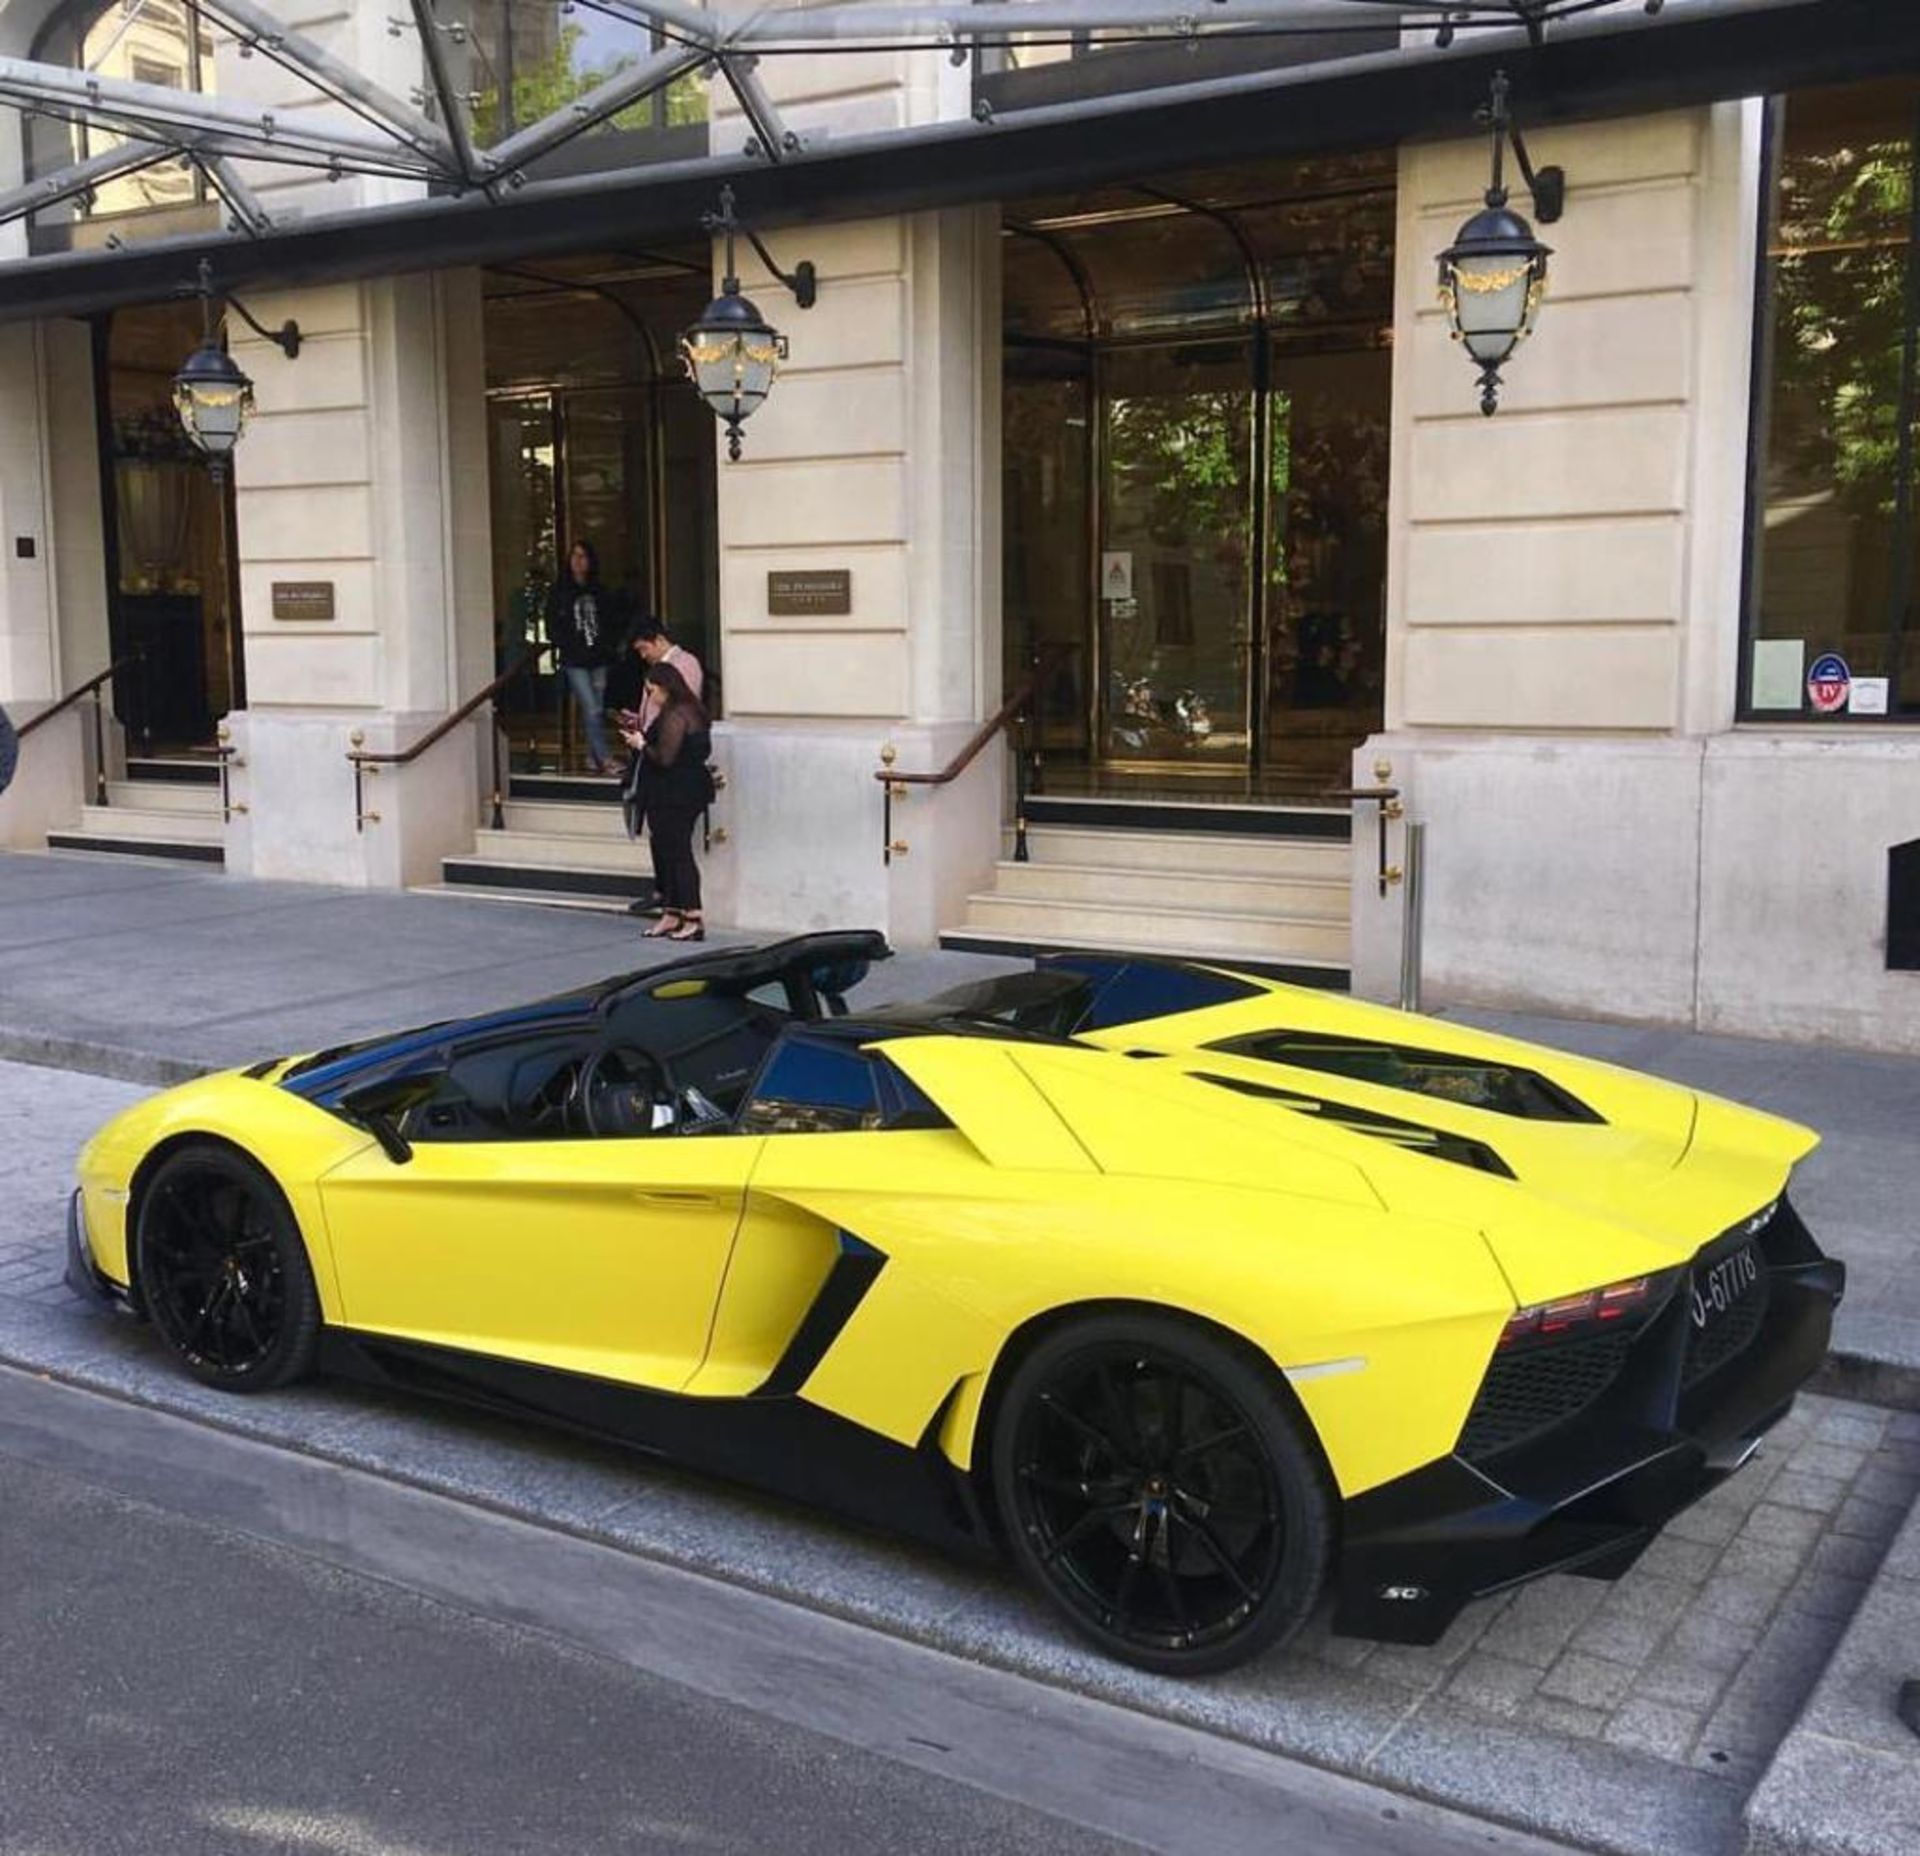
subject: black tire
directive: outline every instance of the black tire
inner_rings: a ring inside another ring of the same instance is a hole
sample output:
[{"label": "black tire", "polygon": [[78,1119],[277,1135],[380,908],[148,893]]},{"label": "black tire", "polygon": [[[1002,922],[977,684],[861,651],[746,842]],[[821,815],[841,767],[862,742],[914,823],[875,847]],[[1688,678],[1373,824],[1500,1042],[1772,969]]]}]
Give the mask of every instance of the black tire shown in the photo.
[{"label": "black tire", "polygon": [[164,1160],[141,1195],[133,1246],[135,1284],[153,1327],[188,1371],[207,1385],[241,1394],[264,1391],[296,1381],[312,1369],[321,1327],[319,1301],[304,1243],[283,1194],[265,1170],[229,1147],[206,1142],[181,1148]]},{"label": "black tire", "polygon": [[1080,1634],[1119,1660],[1159,1673],[1189,1677],[1230,1668],[1285,1640],[1305,1622],[1324,1586],[1333,1551],[1336,1504],[1321,1460],[1276,1372],[1234,1344],[1175,1318],[1144,1313],[1091,1317],[1050,1334],[1018,1365],[997,1403],[991,1443],[993,1488],[1007,1544],[1018,1567]]}]

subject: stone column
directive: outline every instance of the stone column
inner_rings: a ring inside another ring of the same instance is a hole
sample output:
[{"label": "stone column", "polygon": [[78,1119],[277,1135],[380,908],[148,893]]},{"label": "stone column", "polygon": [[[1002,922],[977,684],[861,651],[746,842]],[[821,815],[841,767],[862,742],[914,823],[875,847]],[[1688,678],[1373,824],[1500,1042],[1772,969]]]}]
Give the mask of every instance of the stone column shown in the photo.
[{"label": "stone column", "polygon": [[[1730,720],[1739,587],[1760,105],[1737,104],[1537,131],[1531,153],[1569,174],[1566,216],[1543,234],[1555,250],[1538,332],[1509,362],[1497,415],[1478,412],[1473,370],[1449,337],[1436,300],[1433,263],[1486,184],[1485,142],[1406,147],[1400,165],[1386,731],[1355,754],[1356,784],[1383,758],[1427,825],[1425,968],[1429,1000],[1517,1004],[1687,1022],[1695,1005],[1703,733]],[[1368,898],[1371,857],[1355,849],[1355,984],[1377,995],[1399,968],[1399,905]]]},{"label": "stone column", "polygon": [[[818,305],[804,312],[741,246],[743,288],[791,339],[791,357],[769,400],[746,427],[744,460],[718,466],[725,712],[718,755],[730,781],[716,814],[728,833],[706,867],[715,919],[766,929],[879,926],[903,945],[926,945],[961,915],[965,893],[986,883],[1002,835],[1005,746],[997,740],[949,787],[912,787],[895,804],[891,838],[907,848],[884,861],[882,748],[892,748],[899,772],[943,768],[1000,700],[999,381],[999,231],[997,210],[978,208],[769,232],[783,267],[810,258],[821,277]],[[861,61],[859,90],[848,91],[844,60],[773,60],[762,72],[801,135],[931,121],[967,107],[966,76],[936,58],[902,56]],[[851,575],[851,612],[786,617],[770,611],[770,574],[835,568]],[[716,87],[715,151],[725,151],[744,128]],[[751,188],[742,187],[741,212],[752,216]]]},{"label": "stone column", "polygon": [[[94,440],[94,395],[91,332],[83,323],[63,321],[0,327],[0,697],[17,727],[47,709],[65,690],[108,666],[108,646],[98,453]],[[94,789],[91,717],[84,703],[43,726],[24,743],[14,782],[0,802],[0,847],[44,850],[48,831],[73,828]],[[108,731],[109,768],[118,757],[117,735]]]},{"label": "stone column", "polygon": [[[275,293],[249,305],[264,324],[297,319],[304,337],[298,359],[237,330],[234,354],[255,381],[259,410],[236,454],[239,554],[249,707],[229,720],[240,758],[234,791],[248,808],[229,829],[228,865],[244,874],[388,887],[432,880],[441,856],[470,847],[478,817],[478,730],[469,722],[408,766],[383,768],[364,781],[365,821],[357,828],[350,746],[383,753],[408,747],[487,681],[491,664],[479,276],[456,272]],[[330,587],[332,618],[276,618],[274,588],[295,581]]]}]

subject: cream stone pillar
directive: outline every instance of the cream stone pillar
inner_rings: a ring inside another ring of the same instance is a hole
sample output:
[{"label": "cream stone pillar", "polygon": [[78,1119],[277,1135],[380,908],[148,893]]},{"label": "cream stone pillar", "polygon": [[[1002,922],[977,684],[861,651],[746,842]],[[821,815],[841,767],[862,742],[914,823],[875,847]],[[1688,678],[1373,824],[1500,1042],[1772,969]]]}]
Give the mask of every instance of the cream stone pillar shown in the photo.
[{"label": "cream stone pillar", "polygon": [[[0,697],[17,727],[47,709],[66,688],[108,666],[104,568],[90,332],[84,323],[62,322],[0,326]],[[42,726],[24,743],[15,780],[0,801],[0,847],[44,850],[48,831],[73,827],[93,789],[92,728],[85,704]],[[109,768],[117,756],[117,732],[109,731]]]},{"label": "cream stone pillar", "polygon": [[[1004,750],[997,742],[949,787],[910,789],[894,806],[892,863],[885,856],[881,751],[890,746],[900,772],[944,767],[998,700],[998,227],[990,208],[811,229],[781,240],[820,269],[820,302],[800,313],[771,280],[747,275],[744,286],[792,337],[792,362],[747,430],[745,459],[720,465],[719,510],[726,722],[720,732],[727,842],[708,861],[714,916],[743,925],[794,930],[843,924],[881,926],[904,945],[929,944],[991,869],[1001,835]],[[794,617],[772,612],[770,576],[842,571],[851,578],[850,612]]]},{"label": "cream stone pillar", "polygon": [[[725,715],[717,753],[730,782],[714,815],[728,835],[706,862],[710,911],[716,919],[762,929],[879,926],[901,945],[929,945],[988,877],[1003,834],[1005,747],[997,740],[949,787],[912,787],[894,806],[892,863],[885,857],[881,750],[891,747],[899,772],[943,768],[999,702],[999,222],[992,207],[770,232],[780,263],[812,259],[821,279],[818,305],[802,312],[741,246],[743,288],[791,339],[791,358],[765,405],[746,427],[744,460],[718,465]],[[863,57],[852,89],[847,60],[825,57],[770,60],[761,71],[792,129],[804,136],[892,127],[963,114],[970,105],[966,74],[939,57]],[[838,570],[851,576],[850,612],[792,616],[772,611],[769,575]],[[747,130],[717,85],[713,147],[724,152]],[[752,188],[741,187],[741,213],[752,218]]]},{"label": "cream stone pillar", "polygon": [[[1703,733],[1730,720],[1737,632],[1761,106],[1731,105],[1535,132],[1533,157],[1563,165],[1570,180],[1565,217],[1543,234],[1554,248],[1550,290],[1535,336],[1509,362],[1498,415],[1479,414],[1471,366],[1449,340],[1435,297],[1433,259],[1476,203],[1487,173],[1484,141],[1404,149],[1400,169],[1386,731],[1355,754],[1356,783],[1384,758],[1427,826],[1426,996],[1688,1022],[1695,1008]],[[1398,909],[1368,901],[1356,846],[1355,975],[1377,996],[1398,972]]]},{"label": "cream stone pillar", "polygon": [[[239,554],[249,708],[229,721],[237,751],[235,794],[246,808],[229,828],[228,866],[251,875],[387,887],[432,880],[441,856],[471,847],[478,816],[479,745],[471,722],[406,766],[382,768],[364,782],[365,818],[357,824],[350,747],[393,752],[416,742],[491,674],[479,279],[462,271],[263,295],[249,306],[270,327],[291,316],[304,332],[297,360],[256,338],[235,339],[235,355],[254,380],[260,408],[236,454]],[[331,617],[285,616],[294,607],[274,590],[292,584],[329,589]]]}]

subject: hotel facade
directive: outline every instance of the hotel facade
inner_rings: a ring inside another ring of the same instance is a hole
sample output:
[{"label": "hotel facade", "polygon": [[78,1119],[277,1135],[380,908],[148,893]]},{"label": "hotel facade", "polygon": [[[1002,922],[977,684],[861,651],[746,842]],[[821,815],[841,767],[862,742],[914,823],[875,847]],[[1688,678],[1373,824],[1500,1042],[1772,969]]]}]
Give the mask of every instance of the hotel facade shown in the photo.
[{"label": "hotel facade", "polygon": [[[13,850],[193,858],[269,878],[623,907],[646,873],[539,645],[547,588],[581,535],[630,614],[657,613],[714,677],[719,791],[703,850],[711,920],[756,931],[874,925],[903,946],[1122,947],[1196,954],[1394,998],[1415,950],[1425,1003],[1525,1007],[1901,1051],[1920,1051],[1920,9],[1863,0],[1669,0],[1664,9],[1480,6],[1443,32],[1431,10],[1332,0],[1213,7],[1199,24],[1128,5],[951,7],[798,7],[744,40],[717,11],[484,0],[384,4],[0,4],[0,242],[0,701],[30,732],[0,826]],[[1549,224],[1509,148],[1511,203],[1552,250],[1535,330],[1506,363],[1491,417],[1436,288],[1436,265],[1491,180],[1484,106],[1500,72],[1532,169],[1560,169],[1566,197]],[[727,186],[737,201],[739,284],[788,349],[737,458],[679,362],[679,338],[723,284],[724,247],[705,223]],[[174,372],[221,312],[256,405],[222,477],[188,441],[172,404]]]}]

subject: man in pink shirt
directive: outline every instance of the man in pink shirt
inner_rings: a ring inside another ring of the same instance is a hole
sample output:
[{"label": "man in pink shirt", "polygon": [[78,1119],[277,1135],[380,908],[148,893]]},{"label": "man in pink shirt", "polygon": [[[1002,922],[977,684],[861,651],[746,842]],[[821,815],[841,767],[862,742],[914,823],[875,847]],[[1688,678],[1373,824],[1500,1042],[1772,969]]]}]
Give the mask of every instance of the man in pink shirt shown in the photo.
[{"label": "man in pink shirt", "polygon": [[[692,653],[674,643],[658,617],[646,616],[637,621],[631,637],[632,650],[647,664],[666,662],[677,668],[695,698],[703,697],[703,667]],[[639,709],[639,727],[635,732],[643,734],[658,712],[661,699],[657,685],[644,684]]]}]

